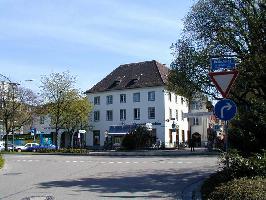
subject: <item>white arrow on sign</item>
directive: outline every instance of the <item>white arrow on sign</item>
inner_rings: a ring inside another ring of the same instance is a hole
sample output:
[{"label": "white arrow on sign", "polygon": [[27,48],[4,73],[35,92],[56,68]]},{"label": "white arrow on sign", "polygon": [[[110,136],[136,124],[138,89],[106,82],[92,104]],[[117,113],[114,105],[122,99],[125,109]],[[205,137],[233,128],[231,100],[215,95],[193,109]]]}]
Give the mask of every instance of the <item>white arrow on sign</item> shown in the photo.
[{"label": "white arrow on sign", "polygon": [[224,110],[226,109],[228,112],[232,107],[233,106],[229,103],[226,104],[226,105],[221,108],[221,118],[224,118]]},{"label": "white arrow on sign", "polygon": [[222,95],[225,99],[226,98],[231,88],[231,87],[235,80],[238,74],[238,71],[234,70],[236,71],[232,71],[216,72],[211,72],[209,73],[210,77],[218,90]]}]

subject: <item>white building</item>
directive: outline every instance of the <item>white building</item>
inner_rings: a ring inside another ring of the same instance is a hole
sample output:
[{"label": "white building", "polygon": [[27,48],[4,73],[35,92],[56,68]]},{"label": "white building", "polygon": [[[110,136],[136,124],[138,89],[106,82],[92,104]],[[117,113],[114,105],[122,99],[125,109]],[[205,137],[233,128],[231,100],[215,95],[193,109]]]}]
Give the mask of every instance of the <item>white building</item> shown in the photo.
[{"label": "white building", "polygon": [[169,93],[166,89],[166,82],[169,69],[163,65],[154,60],[144,62],[121,65],[108,75],[102,80],[86,92],[88,99],[94,106],[92,114],[86,142],[87,146],[103,146],[106,139],[106,134],[113,136],[114,143],[120,143],[122,137],[130,131],[130,125],[142,125],[148,123],[152,123],[152,130],[155,137],[164,142],[166,147],[173,147],[178,143],[187,142],[189,136],[187,119],[183,119],[183,113],[188,112],[188,106],[184,98],[173,93]]},{"label": "white building", "polygon": [[[189,127],[191,131],[192,136],[196,139],[196,146],[206,146],[208,142],[208,133],[210,129],[214,129],[216,122],[216,117],[212,114],[208,114],[210,115],[200,115],[189,118]],[[196,95],[198,96],[194,96],[193,100],[191,101],[190,108],[190,112],[192,116],[194,112],[195,114],[207,113],[212,113],[212,108],[207,109],[207,107],[212,105],[207,106],[208,98],[200,95]]]}]

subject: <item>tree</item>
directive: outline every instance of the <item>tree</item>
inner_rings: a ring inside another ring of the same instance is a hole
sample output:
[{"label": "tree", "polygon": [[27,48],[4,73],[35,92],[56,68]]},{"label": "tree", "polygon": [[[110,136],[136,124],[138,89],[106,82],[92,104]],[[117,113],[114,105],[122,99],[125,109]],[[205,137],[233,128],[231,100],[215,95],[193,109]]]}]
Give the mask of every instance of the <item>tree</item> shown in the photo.
[{"label": "tree", "polygon": [[[66,110],[63,111],[62,115],[63,127],[71,136],[71,141],[73,141],[74,132],[75,133],[79,131],[77,130],[87,129],[89,120],[88,118],[90,113],[92,109],[92,106],[86,98],[81,96],[76,93],[74,93],[70,94],[74,96],[70,97],[73,101],[69,102],[68,107],[67,105]],[[73,146],[73,142],[71,142],[71,146]]]},{"label": "tree", "polygon": [[24,125],[30,124],[32,121],[33,114],[38,103],[36,94],[32,91],[30,89],[26,89],[22,87],[19,87],[19,84],[10,82],[2,82],[0,90],[0,119],[2,120],[5,133],[5,150],[7,150],[8,140],[8,134],[11,133],[14,137],[14,131],[21,128]]},{"label": "tree", "polygon": [[265,0],[199,0],[192,8],[186,17],[183,35],[176,43],[172,45],[173,54],[175,58],[171,65],[171,69],[169,79],[169,89],[174,91],[188,98],[196,92],[201,92],[217,99],[221,98],[208,76],[210,61],[211,57],[234,56],[238,64],[239,75],[235,84],[230,93],[230,97],[238,104],[238,115],[237,119],[232,121],[231,126],[231,132],[238,132],[238,136],[245,139],[245,145],[241,147],[235,143],[230,144],[244,151],[257,151],[265,147],[266,143],[264,135],[264,131],[266,127],[266,107],[265,103],[266,95],[266,72],[265,68],[266,60],[266,36],[265,32],[266,22],[266,5]]},{"label": "tree", "polygon": [[55,131],[55,143],[58,148],[58,139],[59,129],[65,129],[72,134],[78,127],[84,127],[88,123],[87,118],[91,109],[90,104],[85,102],[88,101],[80,95],[78,90],[74,89],[75,78],[68,73],[70,72],[64,72],[62,73],[53,73],[48,76],[42,77],[42,85],[41,87],[42,91],[42,95],[44,98],[44,102],[46,105],[46,112],[50,115],[52,124]]}]

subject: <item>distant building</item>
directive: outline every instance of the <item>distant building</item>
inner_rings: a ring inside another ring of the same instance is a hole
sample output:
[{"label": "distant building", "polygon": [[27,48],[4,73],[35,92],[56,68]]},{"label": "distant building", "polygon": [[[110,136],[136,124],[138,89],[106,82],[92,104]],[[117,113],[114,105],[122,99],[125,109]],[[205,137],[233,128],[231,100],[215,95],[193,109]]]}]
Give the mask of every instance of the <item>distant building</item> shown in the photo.
[{"label": "distant building", "polygon": [[[191,132],[191,137],[194,137],[196,141],[195,142],[196,147],[199,146],[206,146],[208,141],[207,132],[207,131],[210,126],[210,121],[211,115],[207,116],[197,116],[190,118],[189,119],[189,124]],[[195,113],[208,112],[208,109],[206,108],[206,104],[208,100],[206,97],[202,96],[195,96],[191,102],[190,105],[190,113]]]},{"label": "distant building", "polygon": [[187,118],[185,120],[182,114],[188,112],[188,105],[184,98],[166,90],[166,83],[169,70],[165,65],[153,60],[144,62],[134,63],[121,65],[90,89],[86,92],[88,99],[94,106],[91,118],[89,123],[90,127],[86,138],[88,146],[103,146],[107,136],[112,138],[114,144],[119,144],[123,136],[129,132],[136,126],[141,125],[146,125],[150,126],[155,139],[165,143],[165,147],[174,147],[179,143],[186,142],[189,137]]}]

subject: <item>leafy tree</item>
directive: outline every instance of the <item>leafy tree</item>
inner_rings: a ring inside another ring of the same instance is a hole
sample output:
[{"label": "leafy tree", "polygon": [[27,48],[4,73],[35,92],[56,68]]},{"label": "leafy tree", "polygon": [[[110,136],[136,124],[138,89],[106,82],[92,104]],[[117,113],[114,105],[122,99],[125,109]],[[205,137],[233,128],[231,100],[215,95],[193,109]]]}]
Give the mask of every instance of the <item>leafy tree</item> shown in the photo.
[{"label": "leafy tree", "polygon": [[29,89],[24,88],[15,83],[9,82],[2,82],[0,90],[0,120],[2,120],[5,133],[5,150],[7,150],[8,140],[8,134],[12,132],[13,135],[15,130],[19,130],[23,125],[29,125],[32,121],[33,113],[35,112],[35,108],[38,104],[37,97],[35,93]]},{"label": "leafy tree", "polygon": [[[71,140],[72,142],[74,133],[81,129],[87,129],[89,120],[88,118],[90,113],[92,109],[92,105],[89,102],[86,97],[82,97],[82,96],[76,93],[71,93],[72,97],[69,98],[73,100],[72,101],[68,103],[68,105],[62,114],[63,128],[68,131],[66,132],[71,135]],[[73,144],[71,141],[71,147]]]},{"label": "leafy tree", "polygon": [[174,60],[171,65],[171,70],[169,78],[169,89],[174,91],[179,94],[189,98],[196,92],[201,92],[217,99],[221,98],[208,76],[210,59],[213,57],[233,56],[237,61],[237,67],[239,75],[229,97],[233,99],[238,105],[238,117],[230,123],[231,133],[238,133],[238,136],[245,140],[245,146],[232,142],[231,145],[247,152],[252,151],[256,151],[266,147],[266,141],[264,135],[266,124],[266,107],[265,103],[266,95],[266,72],[265,68],[266,58],[266,36],[265,32],[266,14],[266,5],[265,0],[198,0],[186,17],[184,23],[184,28],[182,37],[176,43],[172,45]]},{"label": "leafy tree", "polygon": [[88,117],[90,110],[91,112],[91,107],[87,100],[79,94],[79,91],[74,88],[75,78],[68,73],[70,72],[64,72],[62,73],[53,73],[48,76],[42,77],[42,85],[41,87],[42,91],[42,95],[44,98],[44,102],[46,105],[46,113],[48,113],[51,118],[52,125],[55,130],[56,139],[55,144],[58,146],[59,141],[58,140],[59,129],[66,129],[68,132],[73,134],[77,129],[81,128],[85,128],[88,122]]},{"label": "leafy tree", "polygon": [[70,93],[75,91],[74,86],[75,81],[75,77],[71,76],[68,72],[67,72],[60,73],[53,73],[47,76],[43,76],[41,82],[42,83],[41,87],[42,91],[41,92],[44,99],[44,103],[49,105],[47,111],[49,114],[51,118],[52,124],[54,126],[56,138],[55,140],[55,144],[57,147],[58,143],[58,133],[59,131],[62,127],[64,123],[62,115],[63,115],[63,110],[64,112],[67,108],[68,104],[72,99],[68,99]]}]

